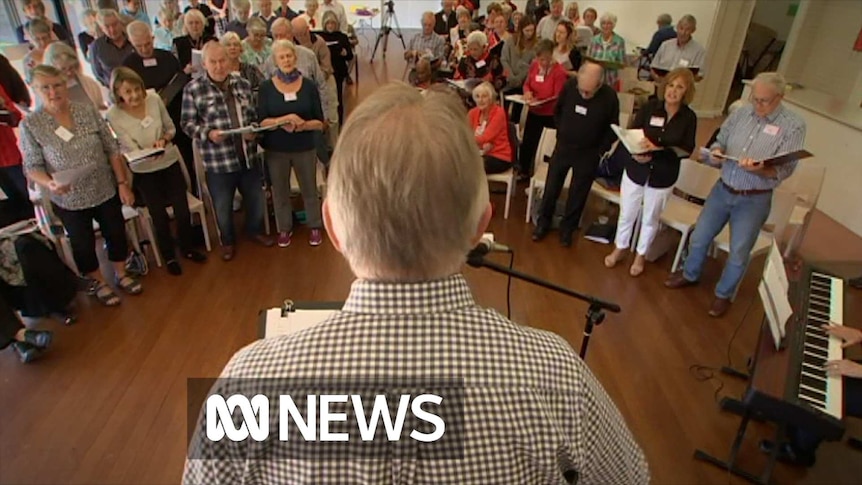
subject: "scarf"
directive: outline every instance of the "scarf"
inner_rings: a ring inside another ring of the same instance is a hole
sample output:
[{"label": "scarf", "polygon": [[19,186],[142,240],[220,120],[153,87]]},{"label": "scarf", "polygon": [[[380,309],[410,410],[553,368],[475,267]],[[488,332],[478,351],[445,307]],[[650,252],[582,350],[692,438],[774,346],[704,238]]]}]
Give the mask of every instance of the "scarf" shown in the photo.
[{"label": "scarf", "polygon": [[275,72],[278,79],[287,84],[293,83],[301,77],[301,73],[296,69],[295,69],[288,73],[284,73],[279,69]]}]

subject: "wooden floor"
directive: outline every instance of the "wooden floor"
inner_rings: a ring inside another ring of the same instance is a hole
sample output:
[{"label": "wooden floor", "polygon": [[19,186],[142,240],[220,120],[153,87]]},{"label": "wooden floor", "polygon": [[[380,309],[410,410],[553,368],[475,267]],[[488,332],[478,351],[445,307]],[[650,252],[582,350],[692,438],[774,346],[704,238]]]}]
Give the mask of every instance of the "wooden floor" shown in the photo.
[{"label": "wooden floor", "polygon": [[[217,375],[233,352],[256,339],[257,313],[288,298],[303,300],[344,300],[352,279],[348,267],[328,243],[313,249],[306,244],[307,230],[300,228],[290,249],[265,249],[241,242],[235,261],[223,264],[215,255],[205,265],[184,264],[184,276],[171,278],[163,269],[154,269],[144,280],[144,295],[125,299],[122,306],[110,310],[79,296],[80,322],[68,329],[48,320],[37,325],[55,330],[55,345],[43,360],[21,366],[11,351],[0,352],[0,483],[173,484],[180,480],[186,445],[186,378]],[[619,407],[648,458],[655,483],[739,483],[723,472],[691,458],[696,446],[717,454],[725,454],[734,435],[737,419],[719,412],[713,395],[720,381],[698,382],[688,369],[695,364],[716,367],[727,364],[728,344],[737,325],[742,325],[728,350],[734,365],[741,368],[753,349],[763,312],[756,302],[746,311],[756,296],[755,282],[763,261],[754,262],[737,301],[726,317],[716,320],[705,315],[722,262],[708,261],[702,286],[674,291],[662,287],[671,259],[661,259],[636,280],[628,276],[626,264],[609,271],[601,263],[609,248],[578,238],[573,248],[563,250],[553,237],[538,245],[530,241],[531,227],[523,222],[525,197],[520,189],[508,220],[496,213],[491,228],[497,238],[516,249],[515,268],[621,304],[623,312],[609,317],[594,333],[587,361]],[[512,287],[513,320],[559,333],[577,349],[581,342],[584,304],[517,282]],[[857,483],[862,470],[862,456],[839,443],[823,446],[817,467],[806,472],[779,466],[774,474],[777,483]],[[849,260],[862,254],[862,240],[818,212],[802,252],[813,259]],[[358,87],[351,88],[346,96],[351,106],[385,80],[400,79],[404,69],[398,45],[385,63],[379,56],[372,69],[364,52]],[[480,304],[505,311],[505,277],[469,268],[464,270]],[[758,466],[764,461],[755,446],[768,429],[756,427],[745,441],[741,458],[743,465]],[[850,290],[847,315],[853,318],[862,312],[862,292]],[[721,377],[724,387],[717,395],[738,396],[745,384]],[[701,143],[712,130],[704,125]],[[502,195],[493,198],[501,209]],[[852,423],[857,435],[861,435],[858,423]]]}]

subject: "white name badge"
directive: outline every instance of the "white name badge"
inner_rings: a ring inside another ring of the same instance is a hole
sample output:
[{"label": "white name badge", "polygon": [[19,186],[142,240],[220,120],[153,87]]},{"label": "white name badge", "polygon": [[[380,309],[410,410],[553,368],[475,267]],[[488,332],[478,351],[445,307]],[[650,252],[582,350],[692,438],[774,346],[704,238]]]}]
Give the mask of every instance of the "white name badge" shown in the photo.
[{"label": "white name badge", "polygon": [[587,108],[583,106],[579,105],[576,105],[575,108],[575,112],[578,114],[585,116],[587,115]]},{"label": "white name badge", "polygon": [[287,102],[292,102],[297,100],[297,96],[295,92],[291,92],[293,93],[284,93],[284,101]]},{"label": "white name badge", "polygon": [[152,125],[154,121],[152,117],[148,116],[145,116],[141,121],[141,123],[140,123],[143,128],[147,128]]},{"label": "white name badge", "polygon": [[650,120],[650,126],[659,127],[663,127],[665,123],[665,118],[661,117],[653,116]]},{"label": "white name badge", "polygon": [[478,69],[486,66],[486,62],[484,60],[480,60],[475,63],[475,67]]},{"label": "white name badge", "polygon": [[689,67],[690,63],[690,61],[686,59],[680,59],[679,62],[679,66],[682,67]]},{"label": "white name badge", "polygon": [[543,83],[545,78],[543,75],[538,75],[538,73],[535,77],[536,82],[541,83]]},{"label": "white name badge", "polygon": [[157,59],[153,58],[148,58],[150,59],[144,59],[143,62],[143,66],[146,67],[156,67],[157,65]]},{"label": "white name badge", "polygon": [[764,128],[763,133],[768,134],[766,135],[775,136],[779,134],[780,128],[779,126],[770,124],[767,124]]},{"label": "white name badge", "polygon": [[64,141],[67,142],[72,139],[74,135],[69,130],[62,126],[60,126],[55,130],[55,134],[59,137]]},{"label": "white name badge", "polygon": [[476,128],[475,133],[477,135],[481,135],[484,133],[486,126],[486,122],[483,122]]}]

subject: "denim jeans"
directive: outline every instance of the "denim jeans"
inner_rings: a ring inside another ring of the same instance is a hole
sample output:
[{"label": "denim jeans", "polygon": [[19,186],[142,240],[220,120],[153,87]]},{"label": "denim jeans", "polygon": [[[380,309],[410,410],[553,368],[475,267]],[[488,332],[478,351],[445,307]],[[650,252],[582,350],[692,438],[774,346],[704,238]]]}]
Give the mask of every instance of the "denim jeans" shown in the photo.
[{"label": "denim jeans", "polygon": [[771,208],[772,192],[752,195],[734,195],[719,180],[712,190],[697,221],[691,237],[688,256],[685,262],[683,276],[690,281],[697,281],[700,277],[703,265],[712,242],[729,221],[730,227],[730,253],[714,294],[720,298],[732,298],[739,283],[744,275],[750,259],[750,252],[754,245],[761,229],[768,217]]},{"label": "denim jeans", "polygon": [[235,234],[233,220],[233,202],[235,191],[238,190],[242,196],[245,210],[245,217],[246,231],[250,236],[263,234],[264,201],[262,185],[262,175],[259,167],[256,163],[251,169],[228,173],[218,173],[206,172],[206,179],[213,202],[222,245],[231,246],[235,244]]}]

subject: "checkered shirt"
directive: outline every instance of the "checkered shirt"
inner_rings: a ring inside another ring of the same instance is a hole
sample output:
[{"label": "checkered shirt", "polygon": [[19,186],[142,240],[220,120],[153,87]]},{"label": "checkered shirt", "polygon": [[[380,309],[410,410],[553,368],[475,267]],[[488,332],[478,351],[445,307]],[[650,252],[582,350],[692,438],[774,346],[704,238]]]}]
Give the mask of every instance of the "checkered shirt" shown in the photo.
[{"label": "checkered shirt", "polygon": [[[242,447],[213,459],[191,459],[186,462],[184,484],[410,483],[450,484],[566,484],[563,473],[576,469],[579,483],[626,484],[648,483],[649,473],[645,458],[611,399],[567,342],[555,334],[513,323],[494,311],[476,306],[464,277],[457,275],[438,281],[409,284],[356,281],[342,311],[318,325],[295,334],[258,341],[239,351],[224,368],[222,378],[296,378],[358,380],[371,377],[464,378],[466,396],[463,460],[428,460],[419,449],[411,456],[385,456],[378,459],[276,460],[248,460]],[[203,434],[203,423],[199,421],[196,440]]]},{"label": "checkered shirt", "polygon": [[438,35],[432,32],[431,34],[425,35],[421,32],[409,40],[408,50],[417,51],[421,57],[429,57],[431,61],[443,59],[445,51],[445,41]]},{"label": "checkered shirt", "polygon": [[[232,139],[219,144],[214,143],[208,138],[209,132],[216,129],[225,130],[233,128],[225,97],[216,85],[210,80],[209,76],[205,75],[194,79],[184,88],[181,118],[181,127],[188,136],[198,142],[205,170],[214,173],[229,173],[243,170]],[[229,85],[239,106],[237,114],[241,126],[247,126],[256,120],[256,109],[251,84],[236,73],[230,73],[229,78]],[[244,142],[247,163],[252,163],[256,155],[256,146],[254,142]]]}]

